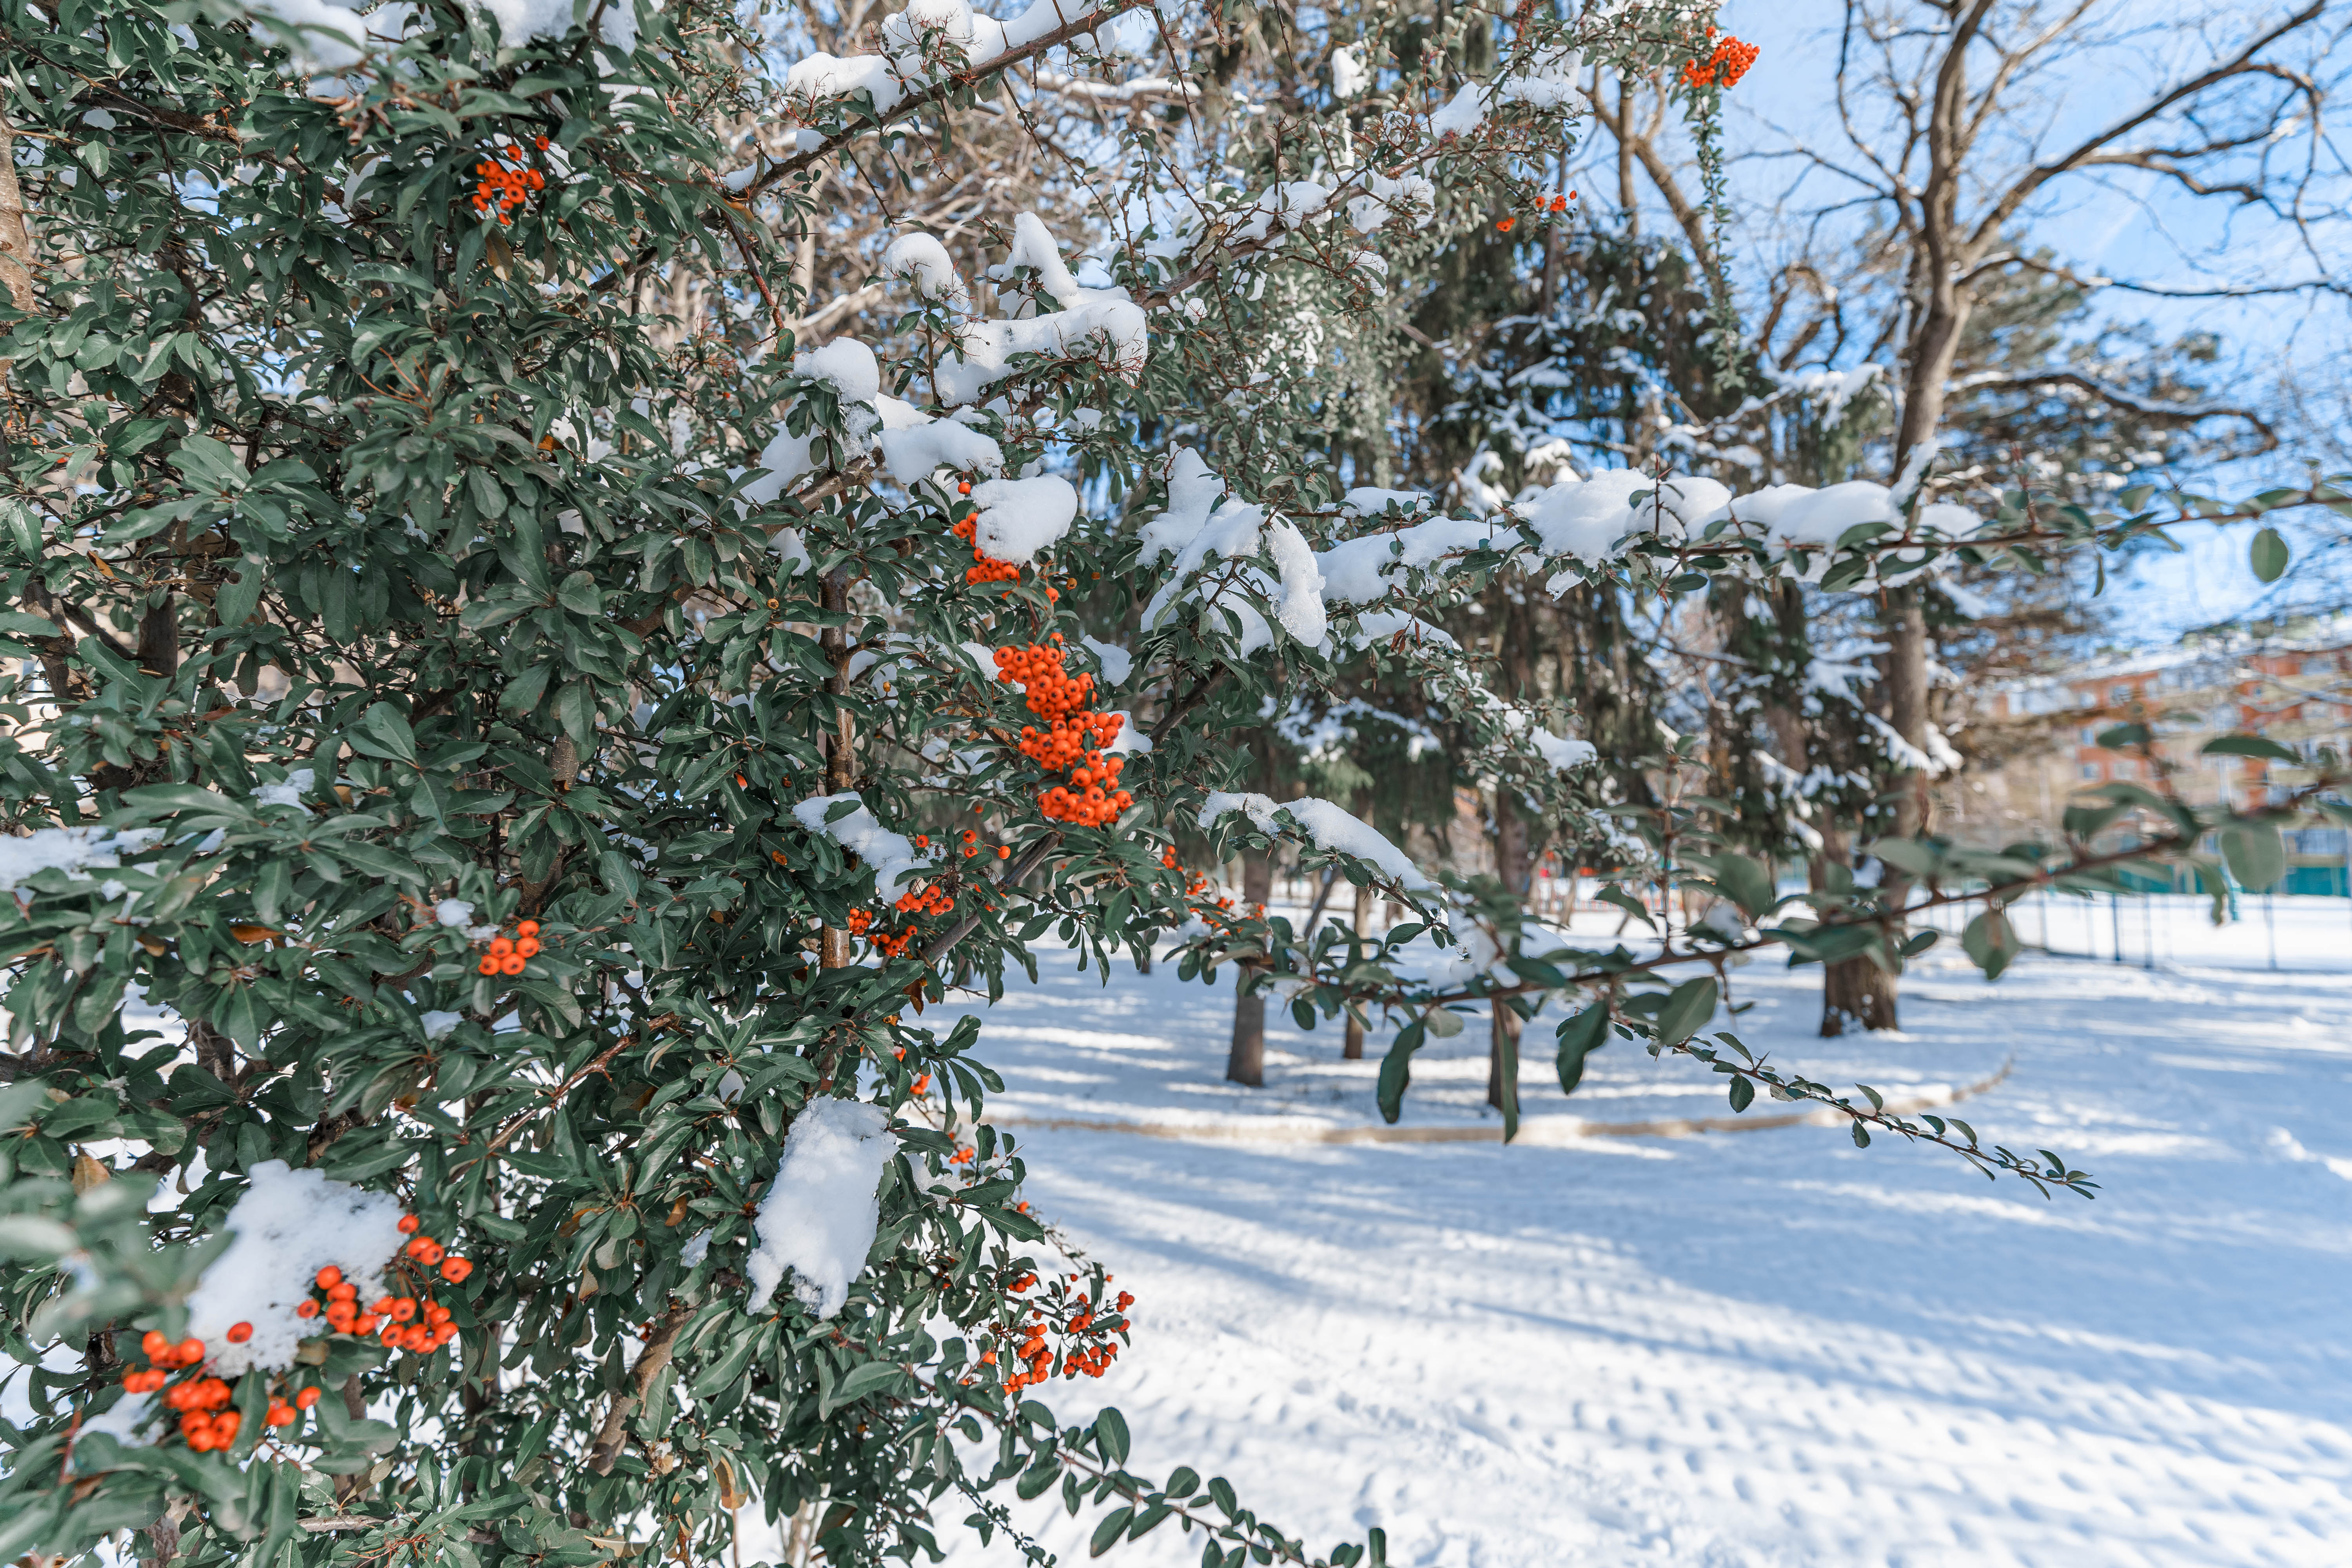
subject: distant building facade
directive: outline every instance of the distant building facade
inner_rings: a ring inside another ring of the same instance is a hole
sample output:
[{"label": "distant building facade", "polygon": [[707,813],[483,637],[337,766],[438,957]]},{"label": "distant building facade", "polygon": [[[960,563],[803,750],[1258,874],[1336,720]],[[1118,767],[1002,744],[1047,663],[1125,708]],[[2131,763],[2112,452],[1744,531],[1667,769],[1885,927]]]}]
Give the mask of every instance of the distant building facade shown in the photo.
[{"label": "distant building facade", "polygon": [[[2116,725],[2143,723],[2151,729],[2158,759],[2170,765],[2171,789],[2192,805],[2252,806],[2312,780],[2310,768],[2266,759],[2200,754],[2206,742],[2228,732],[2257,734],[2298,752],[2307,763],[2352,755],[2352,617],[2316,623],[2280,636],[2215,637],[2151,653],[2100,661],[2032,680],[2004,683],[1981,694],[1959,739],[1971,764],[1938,789],[1942,830],[1969,842],[1990,844],[2053,834],[2065,805],[2079,792],[2118,781],[2156,787],[2158,772],[2135,748],[2105,748],[2097,737]],[[2307,826],[2286,832],[2291,868],[2278,891],[2343,896],[2352,889],[2345,829]],[[2175,884],[2188,890],[2185,869]]]}]

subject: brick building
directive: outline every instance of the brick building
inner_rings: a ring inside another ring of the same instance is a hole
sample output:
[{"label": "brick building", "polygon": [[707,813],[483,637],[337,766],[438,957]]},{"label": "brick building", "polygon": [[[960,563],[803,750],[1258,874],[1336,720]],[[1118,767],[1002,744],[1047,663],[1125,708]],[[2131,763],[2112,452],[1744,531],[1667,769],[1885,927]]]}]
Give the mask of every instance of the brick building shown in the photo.
[{"label": "brick building", "polygon": [[[2008,683],[1982,693],[1960,739],[1971,765],[1938,791],[1945,830],[1973,842],[1994,843],[2053,830],[2071,795],[2116,780],[2153,784],[2155,769],[2134,749],[2105,749],[2096,738],[2116,724],[2147,722],[2179,796],[2194,805],[2243,807],[2311,780],[2308,769],[2266,759],[2200,756],[2204,742],[2221,733],[2259,733],[2316,762],[2324,752],[2352,756],[2352,616],[2313,623],[2269,637],[2237,636],[2186,642],[2173,648],[2104,660],[2029,681]],[[2280,891],[2344,895],[2352,881],[2343,828],[2308,826],[2287,833],[2292,868]]]}]

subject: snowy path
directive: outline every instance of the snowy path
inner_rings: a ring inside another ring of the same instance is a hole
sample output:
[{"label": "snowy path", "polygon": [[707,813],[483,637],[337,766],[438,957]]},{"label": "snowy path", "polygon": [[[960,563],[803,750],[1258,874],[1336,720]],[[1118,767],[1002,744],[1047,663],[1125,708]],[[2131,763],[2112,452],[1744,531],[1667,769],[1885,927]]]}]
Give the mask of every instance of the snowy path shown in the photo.
[{"label": "snowy path", "polygon": [[[1858,1046],[1811,1040],[1818,973],[1742,970],[1743,1035],[1817,1076],[1895,1083],[1963,1080],[2013,1051],[2017,1073],[1966,1111],[1987,1140],[2058,1148],[2105,1185],[2095,1204],[1990,1184],[1948,1156],[1814,1131],[1520,1147],[1187,1143],[1108,1133],[1036,1131],[1032,1195],[1138,1294],[1136,1346],[1103,1383],[1063,1390],[1073,1416],[1097,1396],[1128,1414],[1141,1469],[1190,1462],[1233,1478],[1251,1504],[1318,1546],[1381,1523],[1396,1563],[1442,1564],[2345,1564],[2352,1554],[2352,1355],[2340,1336],[2352,1247],[2352,975],[2168,973],[2032,959],[1995,986],[1932,957],[1906,987],[1906,1035]],[[1171,1106],[1248,1113],[1218,1082],[1230,994],[1127,975],[1112,989],[1061,970],[992,1008],[982,1048],[1021,1105],[1086,1104],[1097,1114],[1163,1116]],[[1331,1033],[1272,1022],[1273,1101],[1290,1114],[1353,1118],[1361,1100]],[[1717,1108],[1717,1081],[1616,1047],[1599,1089],[1625,1105]],[[1407,1120],[1473,1118],[1484,1046],[1475,1027],[1416,1076],[1437,1092],[1408,1103]],[[1045,1502],[1015,1509],[1066,1562],[1085,1560],[1085,1532]],[[1549,1074],[1538,1020],[1525,1080],[1532,1111],[1567,1110]],[[1197,1563],[1199,1546],[1164,1526],[1126,1560]],[[1017,1561],[964,1542],[955,1562]]]}]

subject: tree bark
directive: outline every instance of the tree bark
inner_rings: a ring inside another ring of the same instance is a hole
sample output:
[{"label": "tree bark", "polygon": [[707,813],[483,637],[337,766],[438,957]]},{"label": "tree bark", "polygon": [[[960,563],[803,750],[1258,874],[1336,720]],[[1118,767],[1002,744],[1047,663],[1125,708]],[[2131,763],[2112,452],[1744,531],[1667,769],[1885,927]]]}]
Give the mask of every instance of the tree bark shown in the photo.
[{"label": "tree bark", "polygon": [[[856,775],[854,721],[845,703],[838,705],[834,732],[823,736],[825,757],[824,775],[827,794],[839,794],[854,789]],[[839,704],[847,692],[852,653],[845,626],[837,623],[822,627],[819,636],[821,651],[833,671],[825,684]],[[821,931],[820,966],[826,969],[846,968],[853,963],[852,936],[847,930],[825,924]],[[831,614],[843,614],[847,610],[849,587],[845,569],[835,569],[820,580],[821,608]]]},{"label": "tree bark", "polygon": [[[1264,1077],[1265,1000],[1262,992],[1244,992],[1252,973],[1246,967],[1237,966],[1237,990],[1226,1079],[1252,1087],[1263,1087]],[[1266,854],[1252,851],[1243,856],[1243,901],[1245,906],[1261,907],[1269,900],[1272,889],[1272,861]]]},{"label": "tree bark", "polygon": [[[1365,1026],[1351,1010],[1347,1012],[1343,1038],[1343,1060],[1360,1060],[1363,1058],[1366,1035]],[[1367,884],[1355,887],[1352,917],[1352,931],[1359,939],[1363,935],[1370,918],[1374,899],[1371,889]]]},{"label": "tree bark", "polygon": [[[1532,876],[1528,826],[1507,784],[1498,784],[1495,796],[1495,853],[1498,878],[1506,889],[1519,900],[1523,910]],[[1491,1003],[1490,1047],[1487,1103],[1497,1110],[1505,1108],[1507,1092],[1515,1090],[1515,1083],[1507,1082],[1506,1058],[1515,1064],[1522,1021],[1504,1000]]]}]

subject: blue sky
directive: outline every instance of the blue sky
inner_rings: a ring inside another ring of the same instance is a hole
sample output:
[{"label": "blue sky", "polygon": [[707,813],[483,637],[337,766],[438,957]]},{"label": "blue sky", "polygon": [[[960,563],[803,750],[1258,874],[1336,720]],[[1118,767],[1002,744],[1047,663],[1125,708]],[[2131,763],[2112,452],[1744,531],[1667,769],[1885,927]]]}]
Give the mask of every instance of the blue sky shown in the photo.
[{"label": "blue sky", "polygon": [[[2318,268],[2290,227],[2257,211],[2189,196],[2154,176],[2126,169],[2108,177],[2056,181],[2025,216],[2026,234],[2079,265],[2157,286],[2257,284],[2312,277]],[[2144,100],[2154,84],[2178,80],[2235,47],[2284,5],[2161,0],[2106,0],[2069,37],[2079,52],[2022,91],[2014,136],[1988,142],[1998,162],[2021,167],[2037,148],[2068,147]],[[1802,143],[1841,160],[1854,157],[1834,110],[1840,0],[1729,0],[1723,12],[1725,28],[1762,47],[1759,62],[1732,95],[1726,144],[1737,155],[1733,183],[1749,229],[1741,245],[1750,268],[1772,264],[1776,204],[1789,195],[1798,160],[1754,155]],[[2153,321],[2167,335],[2196,327],[2218,332],[2225,343],[2223,385],[2260,403],[2291,366],[2326,381],[2352,338],[2344,301],[2326,296],[2272,296],[2248,300],[2168,300],[2116,292],[2103,296],[2116,317]],[[2183,531],[2184,554],[2151,557],[2126,577],[2134,607],[2122,629],[2153,641],[2169,641],[2184,629],[2274,604],[2284,593],[2305,602],[2327,595],[2332,563],[2309,563],[2305,548],[2285,583],[2266,594],[2246,563],[2247,529]],[[2301,479],[2308,454],[2285,453],[2240,471],[2181,477],[2199,488],[2233,495]],[[2293,137],[2271,149],[2273,157],[2314,156],[2329,196],[2341,196],[2347,183],[2335,149]],[[1818,173],[1795,188],[1798,202],[1808,206],[1853,188]],[[2321,231],[2321,247],[2352,255],[2352,233]],[[2315,61],[2325,70],[2341,65],[2340,52]]]}]

